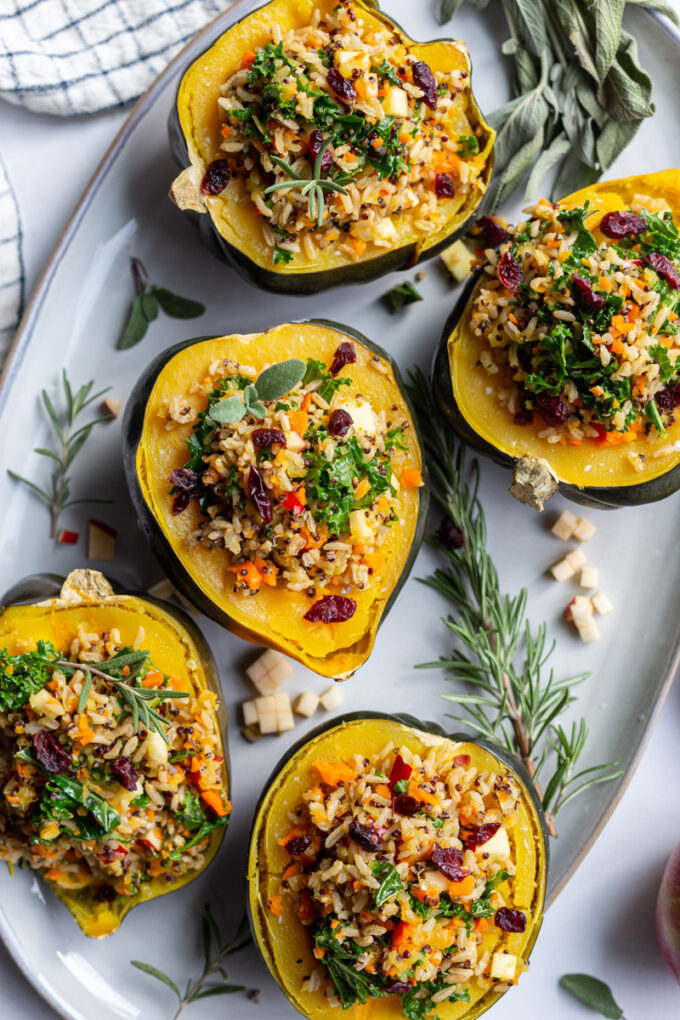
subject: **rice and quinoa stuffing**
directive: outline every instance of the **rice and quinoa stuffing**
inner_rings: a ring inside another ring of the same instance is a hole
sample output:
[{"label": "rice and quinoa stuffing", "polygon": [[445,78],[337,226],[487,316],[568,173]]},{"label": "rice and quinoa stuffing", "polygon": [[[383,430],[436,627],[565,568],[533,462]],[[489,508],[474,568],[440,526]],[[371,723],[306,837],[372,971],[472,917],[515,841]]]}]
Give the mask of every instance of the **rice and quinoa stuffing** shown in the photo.
[{"label": "rice and quinoa stuffing", "polygon": [[[216,696],[209,690],[187,693],[187,681],[157,671],[143,647],[144,629],[140,626],[135,648],[123,647],[117,629],[98,634],[81,628],[65,648],[41,640],[15,655],[0,649],[0,858],[11,865],[33,868],[62,889],[95,888],[95,899],[104,903],[137,896],[145,882],[162,879],[169,884],[203,868],[211,833],[228,822],[231,806],[226,797],[221,742],[216,725]],[[138,721],[119,687],[108,676],[158,696],[145,702],[159,720],[148,729]]]},{"label": "rice and quinoa stuffing", "polygon": [[663,457],[674,451],[664,439],[680,405],[678,311],[680,304],[680,235],[666,201],[636,194],[627,209],[607,212],[555,204],[543,199],[527,210],[530,219],[514,227],[489,218],[480,221],[484,250],[483,279],[472,300],[469,325],[480,346],[478,366],[488,375],[497,399],[517,425],[539,424],[539,436],[549,444],[579,445],[590,443],[609,445],[647,438],[650,451],[631,448],[628,457],[632,469],[642,471],[648,456]]},{"label": "rice and quinoa stuffing", "polygon": [[[377,411],[342,368],[356,362],[356,347],[348,340],[340,343],[329,366],[316,358],[278,363],[260,372],[227,358],[210,364],[203,380],[192,385],[190,394],[173,399],[167,409],[167,427],[192,423],[187,464],[170,472],[173,514],[181,513],[197,499],[201,515],[187,542],[227,553],[225,585],[247,598],[270,586],[307,593],[311,604],[304,618],[311,622],[332,623],[350,619],[357,607],[352,594],[369,588],[387,562],[382,546],[391,529],[399,523],[400,489],[422,485],[421,471],[408,463],[406,436],[410,424],[400,407]],[[248,402],[248,394],[267,371],[285,369],[294,362],[299,365],[298,382],[277,399]],[[234,401],[244,401],[237,421],[224,421],[223,406],[231,407]],[[388,371],[385,361],[375,355],[369,362],[379,374]],[[198,410],[197,397],[205,410]]]},{"label": "rice and quinoa stuffing", "polygon": [[[209,165],[201,185],[205,196],[220,195],[234,178],[245,181],[248,196],[261,217],[262,238],[274,265],[294,263],[299,257],[309,260],[328,247],[353,260],[393,247],[398,237],[425,238],[439,230],[476,187],[486,161],[476,135],[477,115],[470,110],[469,68],[441,72],[416,59],[389,29],[368,25],[352,0],[343,0],[327,15],[317,7],[308,26],[282,34],[278,24],[271,25],[271,40],[256,52],[244,52],[241,67],[222,86],[219,100],[223,156]],[[304,190],[312,176],[321,181],[320,187]]]},{"label": "rice and quinoa stuffing", "polygon": [[[524,933],[528,914],[513,907],[515,852],[509,834],[522,794],[513,776],[500,766],[498,773],[477,770],[460,746],[447,741],[436,744],[422,757],[391,742],[371,758],[357,754],[346,760],[315,760],[316,784],[305,790],[298,805],[289,815],[291,829],[279,841],[291,859],[267,908],[280,916],[288,899],[296,916],[308,927],[319,966],[303,980],[306,991],[324,989],[330,1005],[350,1006],[382,995],[401,995],[404,1016],[432,1017],[441,1003],[470,1001],[470,990],[514,983],[528,964],[507,950],[506,933]],[[483,946],[484,932],[494,925],[501,937],[494,953]]]}]

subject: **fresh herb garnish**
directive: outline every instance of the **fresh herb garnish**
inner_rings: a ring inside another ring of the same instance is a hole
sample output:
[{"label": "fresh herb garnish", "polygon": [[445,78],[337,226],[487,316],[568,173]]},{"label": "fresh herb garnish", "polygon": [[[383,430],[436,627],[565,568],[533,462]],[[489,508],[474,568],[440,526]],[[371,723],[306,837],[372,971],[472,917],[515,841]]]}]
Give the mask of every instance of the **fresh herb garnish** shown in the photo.
[{"label": "fresh herb garnish", "polygon": [[174,817],[182,826],[191,831],[198,829],[205,822],[205,815],[202,809],[199,796],[195,791],[188,790],[186,794],[182,809],[176,812]]},{"label": "fresh herb garnish", "polygon": [[394,785],[393,790],[395,794],[399,795],[406,794],[408,790],[409,784],[409,779],[403,779],[397,781]]},{"label": "fresh herb garnish", "polygon": [[416,302],[423,301],[422,297],[411,281],[405,281],[396,285],[384,294],[384,299],[392,312],[396,312],[405,306]]},{"label": "fresh herb garnish", "polygon": [[372,66],[371,69],[372,73],[378,74],[381,78],[394,86],[401,87],[402,83],[397,72],[397,69],[384,58],[381,62]]},{"label": "fresh herb garnish", "polygon": [[392,865],[385,861],[374,861],[371,867],[372,874],[381,880],[380,886],[373,894],[374,905],[378,908],[404,888],[400,875],[396,868]]},{"label": "fresh herb garnish", "polygon": [[325,207],[324,194],[328,192],[344,194],[348,193],[344,185],[351,182],[355,177],[351,174],[340,172],[332,177],[322,177],[322,164],[324,154],[330,144],[330,139],[326,138],[316,157],[311,178],[306,178],[300,175],[284,160],[278,156],[270,155],[271,161],[286,173],[290,179],[276,182],[265,189],[264,194],[267,195],[282,189],[299,189],[302,196],[308,198],[308,206],[309,216],[312,221],[316,220],[317,227],[322,227]]},{"label": "fresh herb garnish", "polygon": [[[608,782],[622,774],[616,762],[593,766],[575,773],[575,767],[584,750],[588,734],[585,719],[573,723],[569,733],[558,720],[575,699],[573,686],[587,679],[587,673],[559,679],[546,667],[555,646],[548,644],[545,622],[533,629],[526,613],[527,592],[524,587],[513,598],[502,591],[496,568],[487,547],[485,514],[478,494],[479,468],[477,460],[468,465],[465,449],[432,409],[432,396],[422,371],[413,370],[407,387],[416,407],[429,409],[420,419],[424,430],[434,498],[462,538],[461,548],[441,550],[448,563],[423,581],[442,594],[455,606],[455,614],[447,617],[444,624],[466,651],[454,648],[450,656],[418,667],[444,669],[451,679],[464,680],[474,690],[442,695],[466,713],[454,718],[487,739],[501,743],[523,760],[542,800],[550,833],[556,835],[554,816],[576,796],[597,783]],[[551,749],[555,754],[554,767],[543,794],[539,778],[546,769]]]},{"label": "fresh herb garnish", "polygon": [[112,501],[95,497],[70,499],[71,485],[69,470],[95,425],[111,420],[111,414],[103,415],[74,430],[76,419],[88,406],[108,392],[109,387],[92,394],[93,381],[84,384],[74,393],[65,370],[62,372],[62,382],[66,411],[58,413],[46,390],[42,389],[42,400],[58,441],[56,451],[48,448],[35,448],[34,452],[56,462],[49,489],[45,489],[11,470],[7,471],[11,478],[29,487],[49,507],[51,519],[50,537],[55,538],[60,515],[66,508],[83,503],[108,503]]},{"label": "fresh herb garnish", "polygon": [[473,156],[479,153],[479,141],[474,135],[461,135],[458,139],[458,154],[465,158]]},{"label": "fresh herb garnish", "polygon": [[315,947],[323,951],[323,964],[327,968],[341,1002],[343,1009],[349,1009],[352,1005],[365,1003],[367,999],[383,996],[382,981],[364,970],[356,970],[355,965],[358,958],[365,951],[350,939],[343,942],[336,938],[327,919],[314,936]]},{"label": "fresh herb garnish", "polygon": [[6,648],[0,649],[0,712],[17,712],[27,703],[32,695],[43,689],[51,677],[51,663],[58,653],[50,642],[39,640],[35,651],[13,656],[9,654]]},{"label": "fresh herb garnish", "polygon": [[194,318],[203,314],[206,308],[202,303],[180,296],[169,290],[151,283],[143,263],[134,256],[131,260],[131,268],[136,294],[127,323],[118,344],[119,349],[126,349],[135,345],[144,337],[151,322],[157,318],[159,307],[169,316],[183,319]]},{"label": "fresh herb garnish", "polygon": [[105,799],[85,787],[82,783],[77,780],[62,774],[51,774],[40,764],[30,749],[25,748],[18,751],[15,755],[16,760],[30,764],[49,778],[50,782],[75,803],[75,809],[81,807],[90,813],[103,831],[98,833],[98,838],[103,838],[117,828],[120,823],[120,816]]},{"label": "fresh herb garnish", "polygon": [[207,415],[214,424],[232,424],[241,420],[247,413],[261,420],[266,416],[266,409],[262,401],[272,402],[287,394],[300,383],[305,373],[306,365],[299,359],[289,359],[271,366],[261,372],[254,384],[249,379],[243,390],[243,398],[235,395],[209,404]]},{"label": "fresh herb garnish", "polygon": [[272,259],[273,265],[283,264],[288,265],[295,257],[294,252],[287,249],[284,249],[275,244]]},{"label": "fresh herb garnish", "polygon": [[[306,451],[306,457],[310,461],[305,481],[308,503],[313,504],[315,516],[318,521],[326,524],[331,535],[339,535],[347,530],[350,511],[370,507],[380,493],[391,491],[391,480],[392,476],[389,455],[379,454],[368,461],[355,436],[351,436],[349,440],[337,446],[331,462],[324,455],[311,450]],[[357,502],[354,496],[354,480],[366,478],[370,485],[369,491]]]},{"label": "fresh herb garnish", "polygon": [[618,1006],[608,985],[598,979],[588,975],[576,973],[564,975],[560,980],[560,985],[578,999],[610,1020],[623,1020],[623,1010]]},{"label": "fresh herb garnish", "polygon": [[204,954],[204,969],[196,980],[189,979],[183,994],[175,981],[155,966],[136,960],[131,961],[132,966],[161,982],[173,991],[178,1000],[178,1008],[172,1019],[177,1020],[190,1004],[204,998],[218,995],[231,994],[245,990],[244,986],[230,984],[224,965],[227,958],[243,949],[251,942],[247,919],[244,917],[232,938],[224,943],[218,926],[212,914],[209,904],[205,904],[200,910],[202,919],[202,938]]},{"label": "fresh herb garnish", "polygon": [[329,403],[337,390],[342,386],[347,385],[351,385],[351,381],[348,377],[336,376],[334,377],[323,362],[312,358],[307,359],[305,374],[303,377],[301,385],[306,386],[311,382],[317,380],[321,380],[322,384],[317,391],[322,399]]}]

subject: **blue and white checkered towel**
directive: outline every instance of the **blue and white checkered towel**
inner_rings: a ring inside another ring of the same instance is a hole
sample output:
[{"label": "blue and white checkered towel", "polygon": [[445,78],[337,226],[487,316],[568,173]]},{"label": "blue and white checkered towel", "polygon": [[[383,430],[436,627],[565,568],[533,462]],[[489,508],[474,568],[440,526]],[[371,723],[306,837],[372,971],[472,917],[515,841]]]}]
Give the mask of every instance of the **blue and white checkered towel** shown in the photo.
[{"label": "blue and white checkered towel", "polygon": [[[40,112],[66,116],[93,113],[123,105],[138,98],[186,40],[228,5],[230,0],[0,0],[0,98]],[[23,300],[23,278],[20,218],[5,169],[0,161],[0,362],[18,320]]]}]

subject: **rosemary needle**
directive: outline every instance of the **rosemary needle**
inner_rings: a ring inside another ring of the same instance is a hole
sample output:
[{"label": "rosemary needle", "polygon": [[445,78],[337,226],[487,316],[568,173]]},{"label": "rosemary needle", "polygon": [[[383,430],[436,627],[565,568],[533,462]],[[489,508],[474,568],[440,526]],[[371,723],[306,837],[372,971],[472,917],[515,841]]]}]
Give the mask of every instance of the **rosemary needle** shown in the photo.
[{"label": "rosemary needle", "polygon": [[324,211],[324,192],[332,192],[344,194],[348,193],[344,185],[354,179],[351,174],[340,174],[334,178],[325,178],[321,176],[321,168],[324,154],[330,143],[330,139],[326,139],[322,145],[315,160],[312,178],[306,178],[297,173],[285,160],[276,156],[270,156],[271,161],[286,173],[291,180],[279,181],[264,190],[265,195],[284,189],[299,189],[302,196],[307,198],[310,219],[316,220],[317,227],[321,227],[323,223]]}]

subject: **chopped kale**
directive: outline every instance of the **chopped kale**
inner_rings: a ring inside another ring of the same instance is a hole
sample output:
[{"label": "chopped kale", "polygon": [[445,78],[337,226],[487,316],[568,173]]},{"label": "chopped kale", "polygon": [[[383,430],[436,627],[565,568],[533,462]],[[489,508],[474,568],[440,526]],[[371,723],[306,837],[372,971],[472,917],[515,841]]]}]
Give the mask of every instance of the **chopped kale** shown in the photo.
[{"label": "chopped kale", "polygon": [[53,644],[39,639],[35,651],[13,656],[5,649],[0,649],[0,711],[12,712],[19,711],[29,700],[31,696],[44,688],[51,675],[51,664],[58,656]]}]

